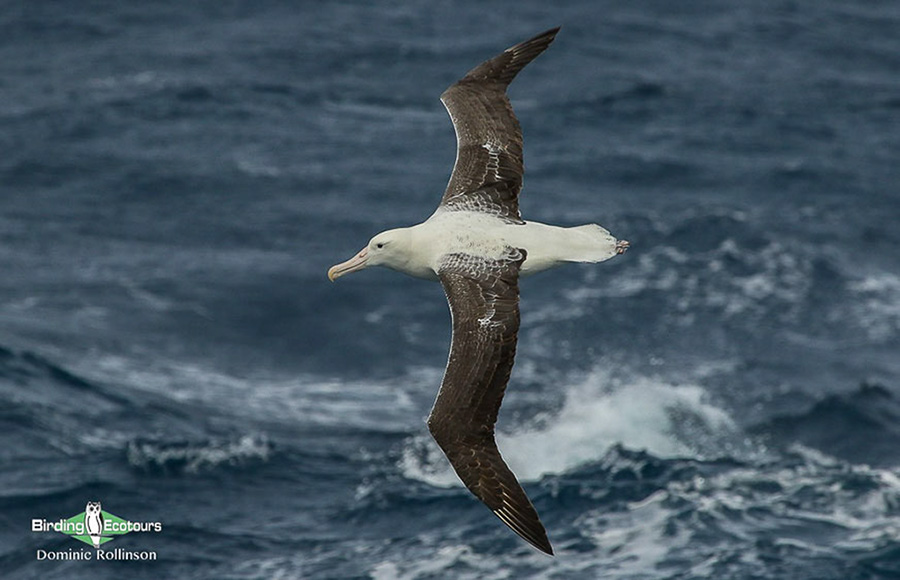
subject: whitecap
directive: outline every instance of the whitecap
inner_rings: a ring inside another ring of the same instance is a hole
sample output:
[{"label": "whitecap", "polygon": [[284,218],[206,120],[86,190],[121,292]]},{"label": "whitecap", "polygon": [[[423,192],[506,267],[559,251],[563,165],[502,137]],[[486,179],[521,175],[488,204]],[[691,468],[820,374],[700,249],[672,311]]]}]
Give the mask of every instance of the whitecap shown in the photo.
[{"label": "whitecap", "polygon": [[[545,475],[563,473],[584,464],[600,460],[611,445],[622,444],[631,449],[644,449],[658,457],[710,457],[733,450],[722,443],[740,438],[735,422],[726,411],[709,402],[704,388],[693,384],[676,385],[648,377],[614,380],[607,371],[596,369],[566,387],[566,399],[561,409],[550,416],[535,417],[533,426],[525,426],[510,432],[497,432],[498,447],[511,468],[522,481],[534,481]],[[437,447],[425,433],[409,438],[402,452],[399,466],[404,476],[442,487],[459,485],[459,481]],[[500,428],[504,428],[504,418],[501,410]]]}]

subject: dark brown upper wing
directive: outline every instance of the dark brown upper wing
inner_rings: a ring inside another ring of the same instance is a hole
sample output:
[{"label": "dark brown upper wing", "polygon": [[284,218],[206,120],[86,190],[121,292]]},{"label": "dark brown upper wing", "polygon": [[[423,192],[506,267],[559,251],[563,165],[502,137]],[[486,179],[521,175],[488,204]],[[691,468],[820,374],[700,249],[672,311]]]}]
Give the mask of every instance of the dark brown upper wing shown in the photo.
[{"label": "dark brown upper wing", "polygon": [[453,331],[449,359],[440,390],[428,420],[429,429],[464,484],[507,525],[529,543],[548,554],[553,553],[544,528],[534,508],[514,475],[503,460],[495,443],[494,426],[514,361],[519,323],[518,284],[519,269],[525,258],[525,251],[510,248],[501,260],[488,260],[464,254],[451,254],[445,257],[438,273],[450,305]]},{"label": "dark brown upper wing", "polygon": [[523,149],[521,129],[506,95],[506,88],[519,71],[548,47],[560,28],[556,27],[516,45],[473,69],[443,93],[441,100],[449,112],[457,137],[457,156],[451,177],[441,202],[444,209],[479,211],[492,214],[514,223],[522,223],[518,207],[518,195],[522,187],[523,165]]}]

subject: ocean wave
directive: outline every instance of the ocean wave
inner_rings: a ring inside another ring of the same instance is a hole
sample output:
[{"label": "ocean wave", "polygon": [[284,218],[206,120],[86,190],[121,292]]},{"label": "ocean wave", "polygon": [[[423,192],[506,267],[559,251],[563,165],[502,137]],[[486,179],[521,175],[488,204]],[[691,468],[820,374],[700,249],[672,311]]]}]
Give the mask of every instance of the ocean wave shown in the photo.
[{"label": "ocean wave", "polygon": [[226,468],[239,468],[269,461],[274,449],[273,445],[264,434],[248,434],[229,439],[213,439],[200,442],[174,441],[161,441],[138,439],[133,440],[128,443],[125,451],[128,463],[131,467],[144,472],[159,474],[194,474],[211,472]]},{"label": "ocean wave", "polygon": [[856,464],[865,463],[878,466],[900,466],[900,399],[885,387],[877,384],[864,383],[856,390],[848,393],[828,395],[801,413],[776,415],[763,423],[753,427],[751,431],[782,447],[787,447],[799,443]]},{"label": "ocean wave", "polygon": [[756,231],[741,211],[709,213],[681,219],[654,245],[641,252],[605,287],[593,290],[581,289],[577,291],[582,297],[633,297],[647,292],[658,291],[671,292],[673,296],[672,310],[686,317],[695,316],[697,312],[714,311],[727,318],[767,313],[782,305],[790,311],[801,305],[810,286],[813,258],[801,247],[790,247],[771,236]]},{"label": "ocean wave", "polygon": [[440,383],[440,369],[410,368],[402,375],[390,380],[341,380],[309,374],[287,377],[282,375],[260,374],[241,376],[201,363],[183,363],[173,360],[159,360],[149,364],[118,356],[107,356],[95,363],[91,372],[105,380],[118,382],[181,406],[198,406],[226,415],[253,421],[292,426],[299,429],[335,427],[393,432],[398,424],[420,425],[425,408],[414,403],[414,398],[422,389],[422,384],[435,385]]},{"label": "ocean wave", "polygon": [[134,412],[136,404],[128,395],[114,390],[104,383],[86,378],[43,356],[29,351],[15,351],[0,346],[0,398],[4,411],[0,416],[6,437],[16,442],[2,447],[0,459],[37,457],[59,454],[70,456],[88,450],[112,449],[122,442],[124,436],[116,428],[119,419]]},{"label": "ocean wave", "polygon": [[[504,431],[503,411],[499,419],[498,446],[513,471],[524,481],[535,481],[548,474],[560,474],[601,459],[612,445],[621,444],[633,449],[643,449],[661,458],[692,457],[699,458],[747,454],[746,445],[729,413],[708,401],[706,392],[701,386],[688,384],[676,385],[646,377],[615,379],[605,370],[595,369],[565,389],[566,397],[560,410],[532,418],[533,426],[524,426],[510,432]],[[424,433],[410,438],[403,448],[399,466],[405,477],[444,487],[460,484],[436,444]]]},{"label": "ocean wave", "polygon": [[390,551],[380,551],[369,573],[374,577],[416,578],[453,573],[458,578],[508,577],[539,578],[551,576],[587,578],[615,573],[620,578],[669,578],[671,570],[687,570],[691,578],[754,577],[810,577],[833,579],[855,577],[847,567],[862,561],[867,569],[894,569],[900,528],[900,478],[895,471],[850,465],[801,446],[793,446],[782,457],[768,461],[665,459],[619,446],[611,449],[600,461],[563,474],[546,477],[531,488],[532,498],[542,512],[560,558],[548,559],[523,546],[495,548],[496,543],[462,539],[486,533],[461,514],[456,524],[468,528],[456,533],[425,530],[416,545],[394,545]]},{"label": "ocean wave", "polygon": [[887,272],[875,273],[849,283],[849,290],[853,296],[849,303],[849,307],[854,316],[867,331],[871,339],[881,342],[890,340],[896,341],[900,335],[900,275]]},{"label": "ocean wave", "polygon": [[101,387],[57,364],[42,355],[26,350],[17,351],[0,346],[0,379],[19,386],[24,386],[39,381],[49,381],[59,385],[85,392],[101,393],[110,398],[116,398],[113,393],[104,392]]}]

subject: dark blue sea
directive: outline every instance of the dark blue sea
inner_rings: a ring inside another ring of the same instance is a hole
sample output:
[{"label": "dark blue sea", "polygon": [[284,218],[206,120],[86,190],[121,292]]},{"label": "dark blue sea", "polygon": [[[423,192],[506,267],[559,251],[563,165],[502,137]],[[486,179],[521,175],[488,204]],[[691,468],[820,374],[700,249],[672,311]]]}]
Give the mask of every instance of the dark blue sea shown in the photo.
[{"label": "dark blue sea", "polygon": [[[4,579],[700,579],[876,580],[900,577],[900,4],[892,0],[636,1],[389,1],[3,1],[0,13],[0,568]],[[568,225],[598,222],[633,245],[628,253],[602,264],[573,264],[523,280],[518,358],[498,423],[498,445],[538,508],[558,555],[548,558],[521,541],[460,485],[423,424],[441,380],[450,338],[449,312],[440,285],[373,268],[329,283],[327,268],[355,254],[377,231],[423,221],[437,206],[454,160],[455,134],[438,97],[445,88],[482,60],[557,24],[563,28],[551,48],[518,76],[509,92],[524,130],[526,177],[520,205],[526,219]],[[161,522],[161,532],[129,532],[100,548],[155,554],[156,561],[85,561],[39,556],[94,549],[61,533],[31,531],[33,518],[57,521],[82,512],[89,500],[129,522]]]}]

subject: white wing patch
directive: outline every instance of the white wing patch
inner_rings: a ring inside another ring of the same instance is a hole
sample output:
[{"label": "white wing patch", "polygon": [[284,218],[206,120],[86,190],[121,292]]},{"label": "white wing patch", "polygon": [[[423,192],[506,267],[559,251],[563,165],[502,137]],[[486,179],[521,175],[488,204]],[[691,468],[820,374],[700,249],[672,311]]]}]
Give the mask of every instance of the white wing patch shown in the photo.
[{"label": "white wing patch", "polygon": [[492,307],[486,311],[484,315],[478,319],[478,323],[480,328],[484,329],[489,328],[495,328],[501,326],[501,322],[494,320],[493,318],[496,312]]},{"label": "white wing patch", "polygon": [[499,154],[506,149],[500,144],[492,142],[488,142],[481,145],[487,151],[489,156],[489,160],[486,168],[488,172],[492,173],[495,181],[500,181],[501,179],[499,172],[500,163]]}]

